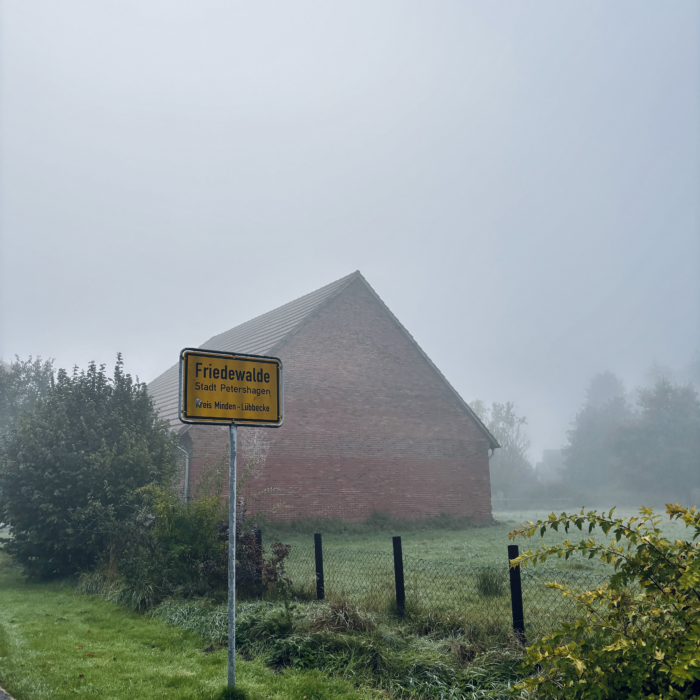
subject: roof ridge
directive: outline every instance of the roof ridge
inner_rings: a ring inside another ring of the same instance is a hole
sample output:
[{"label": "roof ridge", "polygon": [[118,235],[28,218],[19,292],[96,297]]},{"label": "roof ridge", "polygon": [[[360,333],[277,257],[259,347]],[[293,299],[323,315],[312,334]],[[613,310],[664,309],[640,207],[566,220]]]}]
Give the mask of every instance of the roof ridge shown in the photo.
[{"label": "roof ridge", "polygon": [[445,376],[420,346],[413,336],[399,320],[383,300],[358,270],[358,275],[372,294],[387,312],[399,328],[407,337],[455,396],[460,404],[475,421],[480,430],[483,432],[491,444],[492,449],[501,447],[497,440],[475,412],[450,383]]},{"label": "roof ridge", "polygon": [[[301,320],[296,325],[293,330],[301,327],[304,323],[306,318],[314,313],[318,307],[325,305],[329,299],[334,298],[352,279],[361,274],[358,269],[355,272],[299,297],[246,321],[208,339],[205,343],[209,343],[240,328],[245,325],[252,324],[267,316],[281,312],[281,311],[298,303],[307,297],[319,295],[329,288],[344,282],[337,291],[336,289],[328,298],[322,298],[316,303],[311,305],[310,310],[302,316]],[[280,345],[282,341],[280,340],[275,343],[268,351]],[[292,332],[284,334],[285,339]],[[200,348],[204,348],[205,344],[201,344]]]},{"label": "roof ridge", "polygon": [[324,299],[313,309],[301,319],[301,321],[278,341],[275,345],[270,348],[270,353],[274,352],[285,343],[294,335],[298,332],[315,316],[334,299],[353,281],[358,277],[364,279],[360,271],[358,270],[331,284],[339,284],[339,287]]}]

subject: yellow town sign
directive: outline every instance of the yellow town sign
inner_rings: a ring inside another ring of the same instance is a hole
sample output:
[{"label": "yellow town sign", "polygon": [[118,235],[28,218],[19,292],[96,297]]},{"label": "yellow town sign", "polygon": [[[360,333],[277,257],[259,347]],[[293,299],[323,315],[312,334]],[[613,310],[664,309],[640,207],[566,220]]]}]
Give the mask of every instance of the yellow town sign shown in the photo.
[{"label": "yellow town sign", "polygon": [[185,348],[180,355],[180,420],[185,423],[258,425],[276,427],[283,423],[283,369],[281,360],[277,358]]}]

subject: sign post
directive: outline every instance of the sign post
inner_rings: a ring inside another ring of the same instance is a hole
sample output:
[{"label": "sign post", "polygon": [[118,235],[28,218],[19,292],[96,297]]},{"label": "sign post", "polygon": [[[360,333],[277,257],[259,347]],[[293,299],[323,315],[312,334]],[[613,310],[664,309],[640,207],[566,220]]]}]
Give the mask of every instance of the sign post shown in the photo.
[{"label": "sign post", "polygon": [[[236,555],[236,497],[229,496],[229,535],[228,584],[228,686],[235,686],[235,628],[236,622],[235,599],[235,579],[236,571],[235,567]],[[230,441],[229,482],[229,494],[236,494],[236,487],[237,425],[232,423],[229,427]]]},{"label": "sign post", "polygon": [[248,425],[260,427],[280,427],[283,422],[283,364],[278,358],[185,348],[180,354],[179,417],[182,423],[229,425],[229,524],[228,571],[228,686],[235,687],[235,641],[236,521],[236,478],[237,436],[238,425]]}]

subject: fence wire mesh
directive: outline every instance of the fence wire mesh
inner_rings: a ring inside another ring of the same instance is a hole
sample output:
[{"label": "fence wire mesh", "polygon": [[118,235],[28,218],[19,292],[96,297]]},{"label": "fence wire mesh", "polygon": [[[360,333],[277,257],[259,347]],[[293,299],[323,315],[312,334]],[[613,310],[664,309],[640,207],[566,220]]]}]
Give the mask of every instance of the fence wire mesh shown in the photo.
[{"label": "fence wire mesh", "polygon": [[[506,629],[512,626],[511,595],[507,562],[501,567],[473,567],[403,555],[406,604],[407,612],[437,612],[462,615],[466,621],[482,627]],[[396,603],[393,554],[330,548],[323,548],[325,598],[344,600],[367,610],[380,612],[392,610]],[[589,590],[597,588],[608,580],[607,576],[590,572],[527,568],[521,570],[522,592],[526,628],[544,632],[574,618],[576,610],[573,600],[562,596],[560,591],[546,587],[547,582],[557,582],[579,590]],[[316,581],[314,547],[294,545],[284,566],[295,590],[311,598],[316,596]]]}]

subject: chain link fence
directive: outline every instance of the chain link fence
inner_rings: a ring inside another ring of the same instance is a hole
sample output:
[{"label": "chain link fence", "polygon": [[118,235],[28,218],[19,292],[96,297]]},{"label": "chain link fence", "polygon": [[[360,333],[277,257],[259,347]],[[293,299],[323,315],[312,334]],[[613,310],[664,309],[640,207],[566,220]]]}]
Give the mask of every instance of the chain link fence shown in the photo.
[{"label": "chain link fence", "polygon": [[[509,567],[475,567],[403,556],[406,611],[420,613],[435,612],[461,615],[469,624],[494,631],[513,628]],[[325,599],[343,600],[369,611],[386,612],[396,609],[395,558],[389,553],[323,548],[323,576]],[[560,591],[546,587],[546,582],[557,582],[581,590],[596,589],[608,580],[608,576],[584,571],[525,568],[521,570],[522,599],[526,630],[538,633],[553,629],[563,622],[574,619],[576,609],[573,600],[562,596]],[[306,597],[315,598],[317,594],[317,579],[314,546],[293,545],[284,566],[295,590]]]}]

